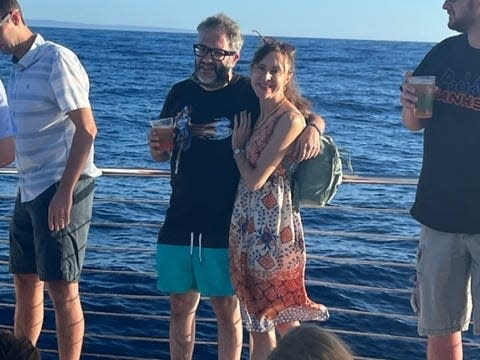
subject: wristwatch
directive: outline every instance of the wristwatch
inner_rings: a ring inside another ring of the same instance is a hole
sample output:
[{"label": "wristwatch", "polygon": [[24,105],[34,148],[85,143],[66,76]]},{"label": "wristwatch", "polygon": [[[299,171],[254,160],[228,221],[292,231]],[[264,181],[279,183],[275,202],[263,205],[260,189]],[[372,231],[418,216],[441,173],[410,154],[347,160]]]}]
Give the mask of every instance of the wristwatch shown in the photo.
[{"label": "wristwatch", "polygon": [[233,148],[233,154],[234,156],[237,155],[241,154],[244,150],[239,148],[235,148],[234,150]]}]

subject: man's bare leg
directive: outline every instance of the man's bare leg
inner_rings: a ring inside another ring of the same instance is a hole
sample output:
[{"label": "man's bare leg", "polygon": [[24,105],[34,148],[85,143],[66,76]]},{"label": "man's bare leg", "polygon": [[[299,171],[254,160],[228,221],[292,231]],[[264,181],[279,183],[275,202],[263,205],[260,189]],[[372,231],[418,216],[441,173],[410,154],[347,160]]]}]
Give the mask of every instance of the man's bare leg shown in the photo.
[{"label": "man's bare leg", "polygon": [[54,306],[55,313],[58,347],[60,360],[76,360],[80,359],[82,348],[85,328],[83,312],[80,299],[78,282],[57,281],[47,282],[47,287]]},{"label": "man's bare leg", "polygon": [[461,332],[457,332],[448,335],[440,336],[429,336],[428,340],[427,357],[428,360],[463,360],[463,352],[462,339]]},{"label": "man's bare leg", "polygon": [[38,275],[34,274],[26,274],[18,275],[14,275],[14,281],[16,298],[16,302],[14,320],[14,333],[16,337],[24,336],[31,340],[33,345],[36,345],[41,332],[44,316],[44,283],[38,279]]},{"label": "man's bare leg", "polygon": [[200,293],[191,290],[190,292],[181,294],[171,294],[170,297],[171,315],[170,324],[170,358],[173,360],[190,360],[192,359],[195,340],[195,317],[200,298]]}]

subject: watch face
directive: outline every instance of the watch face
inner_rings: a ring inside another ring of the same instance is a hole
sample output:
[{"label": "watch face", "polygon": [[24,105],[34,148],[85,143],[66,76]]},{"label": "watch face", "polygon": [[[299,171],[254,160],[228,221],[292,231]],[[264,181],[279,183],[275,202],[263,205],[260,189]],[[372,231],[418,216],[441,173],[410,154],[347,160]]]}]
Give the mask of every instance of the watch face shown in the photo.
[{"label": "watch face", "polygon": [[238,148],[237,148],[233,150],[233,153],[236,155],[240,153],[242,151]]}]

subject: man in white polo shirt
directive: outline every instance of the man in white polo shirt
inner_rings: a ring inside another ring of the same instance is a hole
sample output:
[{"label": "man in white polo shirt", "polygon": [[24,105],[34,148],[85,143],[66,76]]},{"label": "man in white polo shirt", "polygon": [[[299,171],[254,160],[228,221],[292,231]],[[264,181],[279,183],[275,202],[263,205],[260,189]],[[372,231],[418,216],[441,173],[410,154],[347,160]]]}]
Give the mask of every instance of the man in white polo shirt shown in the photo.
[{"label": "man in white polo shirt", "polygon": [[59,356],[61,360],[80,359],[84,333],[84,319],[80,300],[78,283],[83,264],[92,208],[94,179],[100,172],[93,163],[93,142],[97,131],[89,100],[89,79],[83,67],[73,52],[57,44],[46,41],[38,34],[34,34],[26,25],[17,0],[0,0],[0,51],[12,55],[13,67],[7,89],[10,111],[17,127],[16,144],[16,163],[19,173],[18,193],[10,230],[10,271],[14,274],[16,299],[14,332],[18,336],[27,336],[35,346],[41,331],[43,319],[43,297],[45,284],[55,309]]},{"label": "man in white polo shirt", "polygon": [[13,162],[14,158],[15,149],[14,148],[14,141],[15,127],[9,113],[8,104],[6,95],[4,87],[2,82],[0,80],[0,167],[5,166]]}]

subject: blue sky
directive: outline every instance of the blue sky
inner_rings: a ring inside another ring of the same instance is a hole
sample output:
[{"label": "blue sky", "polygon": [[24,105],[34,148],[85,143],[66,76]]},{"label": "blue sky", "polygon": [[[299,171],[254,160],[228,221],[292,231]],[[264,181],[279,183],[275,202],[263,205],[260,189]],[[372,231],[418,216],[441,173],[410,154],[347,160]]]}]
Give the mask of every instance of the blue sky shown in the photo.
[{"label": "blue sky", "polygon": [[436,0],[257,0],[87,0],[20,0],[26,19],[66,21],[92,24],[152,26],[193,30],[202,19],[218,12],[223,12],[238,21],[245,33],[249,33],[253,29],[257,29],[264,34],[274,36],[300,36],[305,37],[419,41],[436,42],[455,33],[447,29],[448,16],[442,8],[443,1]]}]

